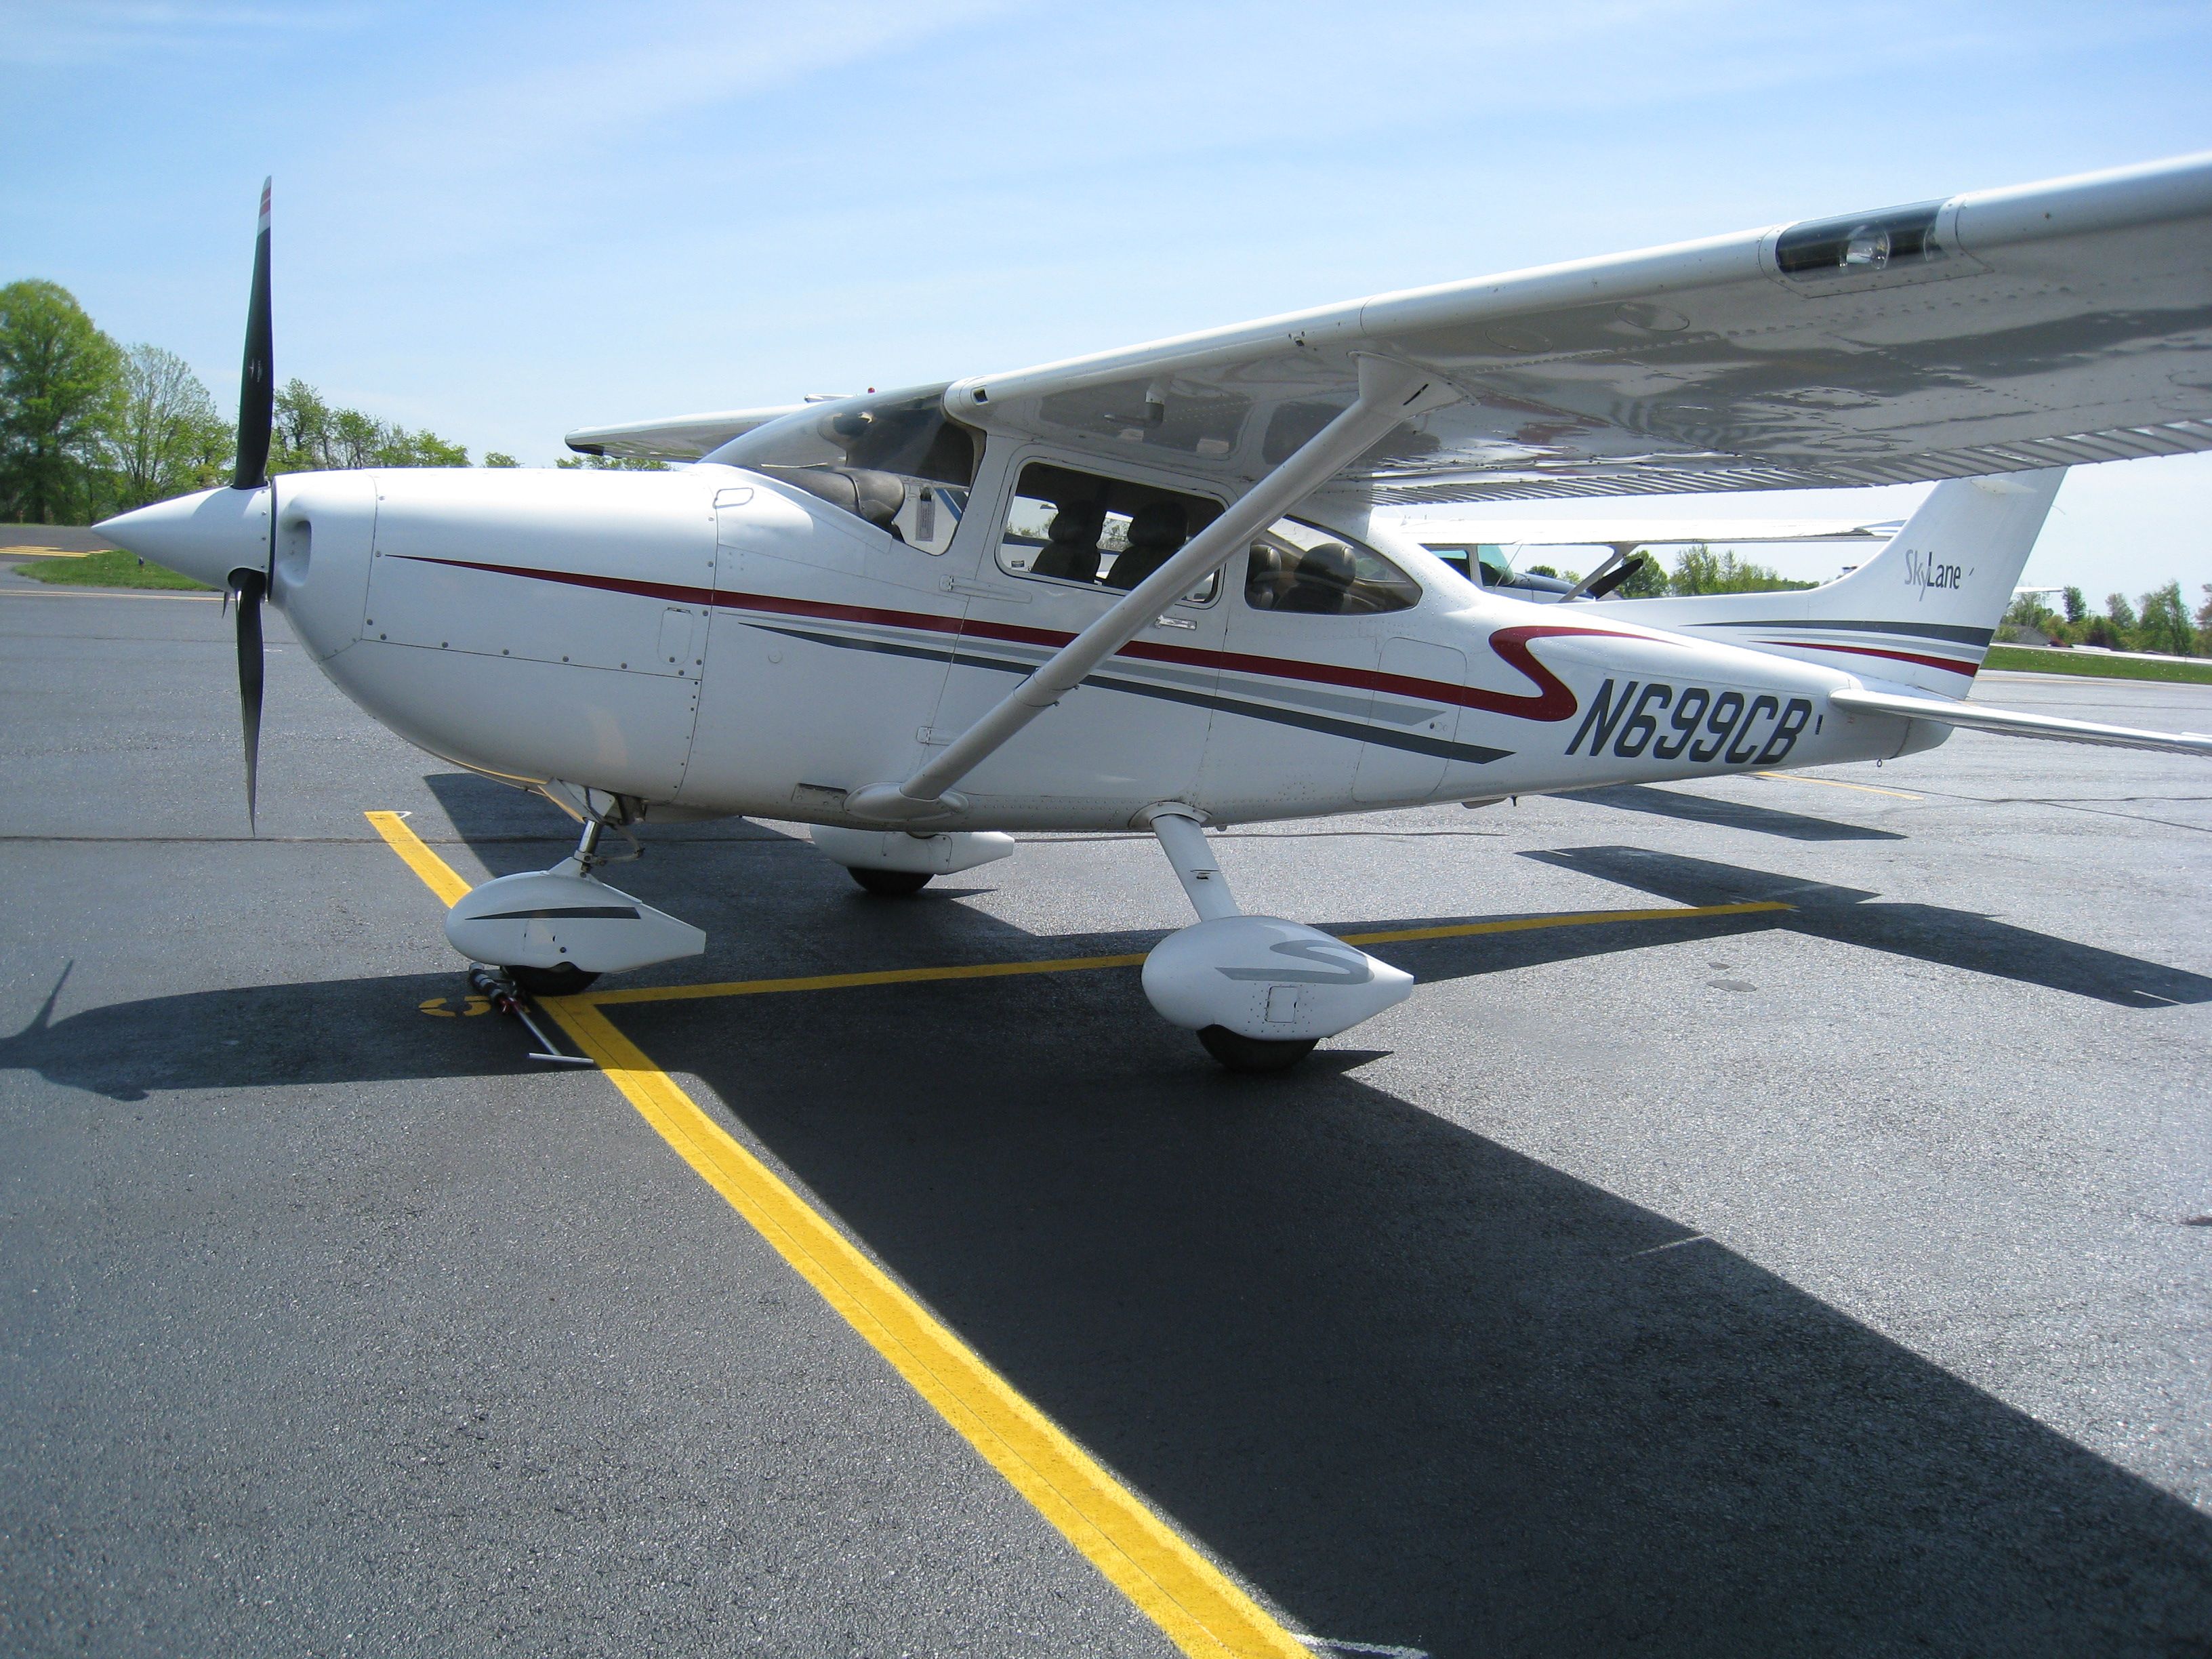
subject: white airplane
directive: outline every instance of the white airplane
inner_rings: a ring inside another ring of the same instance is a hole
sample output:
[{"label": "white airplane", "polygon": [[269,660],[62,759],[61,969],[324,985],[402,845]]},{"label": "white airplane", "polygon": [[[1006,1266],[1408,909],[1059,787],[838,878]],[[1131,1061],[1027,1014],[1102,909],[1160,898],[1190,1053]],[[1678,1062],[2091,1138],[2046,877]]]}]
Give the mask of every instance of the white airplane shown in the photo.
[{"label": "white airplane", "polygon": [[[577,433],[576,448],[695,460],[670,472],[425,470],[265,476],[271,383],[264,190],[234,484],[135,511],[100,526],[119,545],[236,592],[250,812],[261,698],[258,602],[267,597],[331,679],[382,723],[443,760],[542,792],[583,823],[576,853],[553,870],[490,880],[451,910],[455,948],[541,994],[700,951],[704,936],[599,880],[604,827],[744,813],[809,823],[816,844],[873,892],[900,892],[1011,853],[1010,830],[1151,830],[1200,918],[1150,952],[1142,982],[1156,1008],[1232,1068],[1279,1067],[1406,997],[1410,976],[1306,925],[1243,911],[1208,848],[1207,826],[1887,758],[1932,747],[1956,727],[2212,756],[2212,740],[2005,712],[1962,702],[2065,466],[2212,447],[2212,155],[1388,295],[1037,368],[878,394]],[[1570,495],[1816,487],[1946,479],[1880,557],[1815,592],[1533,607],[1470,584],[1388,521],[1403,505]]]},{"label": "white airplane", "polygon": [[[1632,574],[1638,550],[1698,544],[1785,544],[1889,541],[1903,526],[1904,520],[1867,522],[1853,520],[1714,518],[1661,520],[1645,518],[1546,520],[1497,518],[1455,519],[1406,514],[1389,522],[1462,574],[1483,586],[1513,589],[1516,596],[1541,603],[1588,597],[1606,598]],[[1607,556],[1587,576],[1577,580],[1516,569],[1504,549],[1607,548]]]}]

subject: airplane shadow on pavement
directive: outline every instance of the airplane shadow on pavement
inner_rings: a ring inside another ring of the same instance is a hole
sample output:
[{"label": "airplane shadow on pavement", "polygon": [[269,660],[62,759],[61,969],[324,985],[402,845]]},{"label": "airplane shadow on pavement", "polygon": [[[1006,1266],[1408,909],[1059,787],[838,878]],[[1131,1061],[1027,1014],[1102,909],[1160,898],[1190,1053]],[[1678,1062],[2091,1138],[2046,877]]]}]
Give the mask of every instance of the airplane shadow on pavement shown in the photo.
[{"label": "airplane shadow on pavement", "polygon": [[1522,855],[1690,906],[1777,900],[1794,908],[1770,920],[1773,927],[2087,997],[2125,1007],[2148,1008],[2212,1001],[2212,979],[1954,908],[1881,900],[1877,894],[1759,870],[1623,846],[1528,852]]},{"label": "airplane shadow on pavement", "polygon": [[1623,785],[1571,793],[1563,799],[1674,818],[1686,822],[1757,832],[1802,842],[1893,841],[1907,839],[1897,832],[1712,796],[1641,785]]},{"label": "airplane shadow on pavement", "polygon": [[1230,1078],[1194,1065],[1188,1038],[1152,1018],[1133,975],[922,986],[892,999],[864,991],[726,1004],[709,1020],[669,1004],[620,1009],[621,1022],[661,1064],[702,1077],[753,1137],[1012,1382],[1234,1569],[1322,1637],[1460,1654],[1956,1652],[2197,1654],[2212,1630],[2212,1522],[1751,1262],[1667,1219],[1325,1066],[1273,1080]]}]

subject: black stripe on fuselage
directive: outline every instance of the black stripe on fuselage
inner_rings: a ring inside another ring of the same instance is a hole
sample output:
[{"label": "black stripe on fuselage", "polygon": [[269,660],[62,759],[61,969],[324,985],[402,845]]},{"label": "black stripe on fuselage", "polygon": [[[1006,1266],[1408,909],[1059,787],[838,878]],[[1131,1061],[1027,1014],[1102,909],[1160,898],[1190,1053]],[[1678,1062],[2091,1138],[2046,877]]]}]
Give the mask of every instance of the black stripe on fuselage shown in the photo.
[{"label": "black stripe on fuselage", "polygon": [[1864,620],[1779,620],[1733,619],[1722,621],[1684,623],[1689,629],[1734,628],[1786,629],[1840,633],[1863,632],[1928,638],[1975,647],[1987,647],[1994,637],[1994,629],[1978,629],[1959,625]]}]

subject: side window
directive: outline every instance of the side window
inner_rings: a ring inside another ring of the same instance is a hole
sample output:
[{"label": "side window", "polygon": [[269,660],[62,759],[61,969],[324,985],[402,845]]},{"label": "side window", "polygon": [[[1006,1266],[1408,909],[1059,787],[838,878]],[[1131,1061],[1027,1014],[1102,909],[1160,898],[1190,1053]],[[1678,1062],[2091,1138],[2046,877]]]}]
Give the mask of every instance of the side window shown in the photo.
[{"label": "side window", "polygon": [[[1132,588],[1156,570],[1223,510],[1218,501],[1048,463],[1032,462],[1022,469],[998,549],[999,567],[1011,574],[1120,591]],[[1184,598],[1183,603],[1206,604],[1219,588],[1217,573]]]},{"label": "side window", "polygon": [[1361,616],[1406,610],[1419,602],[1420,586],[1380,554],[1340,533],[1287,518],[1279,521],[1249,550],[1244,597],[1250,608],[1297,614]]}]

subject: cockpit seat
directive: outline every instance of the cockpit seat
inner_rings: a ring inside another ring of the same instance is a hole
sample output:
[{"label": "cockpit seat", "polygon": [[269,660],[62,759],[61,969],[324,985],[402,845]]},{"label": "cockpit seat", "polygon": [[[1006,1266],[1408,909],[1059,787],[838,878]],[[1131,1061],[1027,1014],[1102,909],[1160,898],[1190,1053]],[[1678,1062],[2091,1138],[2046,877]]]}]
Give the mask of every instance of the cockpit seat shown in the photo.
[{"label": "cockpit seat", "polygon": [[1255,543],[1249,550],[1245,587],[1246,603],[1255,610],[1275,610],[1293,580],[1291,567],[1294,555],[1271,543]]},{"label": "cockpit seat", "polygon": [[1103,503],[1079,503],[1060,507],[1048,527],[1047,543],[1031,566],[1032,574],[1084,582],[1096,582],[1102,557],[1098,542],[1106,514]]},{"label": "cockpit seat", "polygon": [[1163,566],[1188,539],[1185,508],[1176,501],[1154,501],[1137,509],[1132,518],[1126,548],[1118,556],[1104,580],[1109,586],[1125,590],[1133,588]]},{"label": "cockpit seat", "polygon": [[1322,543],[1304,550],[1298,558],[1291,585],[1276,603],[1274,609],[1292,613],[1332,615],[1341,614],[1346,610],[1348,595],[1358,573],[1352,550],[1340,543]]}]

